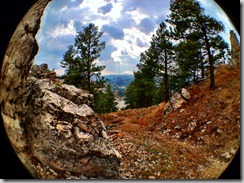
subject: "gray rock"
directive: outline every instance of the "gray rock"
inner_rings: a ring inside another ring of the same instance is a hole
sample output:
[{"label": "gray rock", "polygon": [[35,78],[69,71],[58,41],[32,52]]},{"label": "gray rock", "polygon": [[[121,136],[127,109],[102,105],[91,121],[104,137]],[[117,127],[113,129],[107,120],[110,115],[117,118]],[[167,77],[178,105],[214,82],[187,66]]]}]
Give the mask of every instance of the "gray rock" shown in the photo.
[{"label": "gray rock", "polygon": [[236,35],[232,29],[230,32],[230,38],[231,48],[232,64],[236,66],[240,66],[240,44],[236,36]]},{"label": "gray rock", "polygon": [[188,100],[191,99],[191,96],[189,92],[184,88],[182,88],[181,91],[181,95],[184,99]]},{"label": "gray rock", "polygon": [[[93,95],[92,95],[87,92],[83,90],[79,89],[72,85],[62,84],[61,86],[57,85],[53,87],[50,88],[51,91],[58,94],[59,95],[65,98],[66,98],[74,103],[78,105],[85,104],[91,107],[93,106]],[[48,84],[47,82],[44,83]]]},{"label": "gray rock", "polygon": [[[28,145],[27,139],[25,137],[26,133],[22,127],[22,121],[19,113],[22,109],[26,99],[23,98],[23,94],[24,86],[25,82],[30,70],[34,57],[38,51],[38,46],[35,38],[36,34],[39,29],[40,25],[41,17],[45,8],[50,0],[38,0],[35,4],[28,12],[23,18],[17,27],[9,43],[8,47],[6,51],[1,70],[0,81],[0,90],[1,88],[0,96],[1,112],[5,128],[9,139],[13,147],[19,158],[31,173],[35,177],[37,170],[41,170],[38,162],[36,162],[36,167],[32,166],[32,163],[27,149]],[[55,176],[55,172],[50,171],[49,170],[50,174]],[[47,170],[42,169],[43,173]]]},{"label": "gray rock", "polygon": [[182,97],[180,93],[176,92],[178,93],[176,93],[171,97],[170,101],[172,105],[173,109],[177,109],[181,107],[183,104],[184,103],[186,103],[186,100]]},{"label": "gray rock", "polygon": [[37,65],[34,65],[31,70],[30,75],[40,79],[47,78],[52,79],[50,80],[55,80],[57,78],[56,73],[57,72],[51,71],[49,70],[48,65],[49,64],[44,64],[46,63],[39,65],[41,66]]},{"label": "gray rock", "polygon": [[164,107],[163,111],[163,115],[165,115],[172,111],[173,111],[182,107],[183,104],[187,102],[191,97],[189,92],[184,88],[180,91],[182,92],[177,92],[170,98],[169,103],[168,101]]},{"label": "gray rock", "polygon": [[[42,169],[46,169],[47,166],[54,171],[58,175],[49,177],[38,170],[37,175],[38,178],[64,178],[60,172],[68,172],[72,175],[84,176],[90,178],[118,178],[120,157],[112,146],[107,136],[107,132],[101,120],[96,115],[92,109],[85,103],[92,103],[92,95],[87,93],[82,90],[66,85],[63,87],[50,83],[48,79],[38,79],[33,77],[29,77],[25,85],[26,89],[23,96],[27,99],[25,105],[19,113],[21,117],[21,125],[25,132],[25,136],[28,146],[28,150],[35,159],[35,161],[41,162],[40,165]],[[36,165],[31,158],[32,166]]]}]

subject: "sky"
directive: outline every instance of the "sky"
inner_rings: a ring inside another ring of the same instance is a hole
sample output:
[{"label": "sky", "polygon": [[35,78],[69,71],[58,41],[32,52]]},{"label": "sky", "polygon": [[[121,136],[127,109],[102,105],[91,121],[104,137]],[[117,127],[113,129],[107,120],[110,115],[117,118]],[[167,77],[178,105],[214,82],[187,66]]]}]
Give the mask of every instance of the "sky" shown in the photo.
[{"label": "sky", "polygon": [[[152,36],[156,31],[160,23],[165,20],[170,12],[169,10],[170,0],[54,0],[49,3],[42,18],[40,29],[36,37],[39,46],[39,50],[34,62],[36,64],[48,63],[50,70],[54,69],[59,76],[65,73],[65,69],[60,66],[60,62],[69,45],[74,44],[74,40],[77,33],[82,30],[82,27],[86,26],[90,23],[94,23],[103,34],[101,41],[106,41],[106,48],[101,52],[101,56],[96,61],[96,65],[105,65],[106,67],[102,72],[103,75],[119,74],[133,74],[137,69],[136,64],[139,63],[140,54],[148,48]],[[205,10],[205,13],[215,18],[223,23],[225,27],[225,31],[221,35],[229,44],[229,34],[230,30],[234,30],[239,39],[239,35],[235,29],[227,16],[219,6],[212,0],[199,0],[202,6]]]}]

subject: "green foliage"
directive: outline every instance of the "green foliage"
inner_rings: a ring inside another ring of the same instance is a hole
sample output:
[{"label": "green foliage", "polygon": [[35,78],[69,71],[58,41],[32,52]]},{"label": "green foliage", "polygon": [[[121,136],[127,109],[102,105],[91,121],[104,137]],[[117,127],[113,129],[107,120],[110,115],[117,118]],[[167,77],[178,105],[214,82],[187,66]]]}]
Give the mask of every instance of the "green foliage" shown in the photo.
[{"label": "green foliage", "polygon": [[97,111],[95,112],[103,114],[106,113],[113,112],[117,111],[115,99],[115,96],[112,90],[111,84],[110,86],[108,83],[104,89],[97,90],[99,91],[94,92],[94,102],[96,105],[94,107],[94,111]]},{"label": "green foliage", "polygon": [[125,99],[126,103],[128,106],[128,108],[139,108],[151,106],[153,103],[153,97],[155,89],[155,85],[154,78],[156,76],[157,68],[158,67],[156,61],[151,53],[152,52],[147,51],[146,52],[141,54],[141,57],[140,62],[137,66],[139,70],[140,71],[134,72],[134,81],[130,83],[130,84],[127,88],[125,94],[126,98]]},{"label": "green foliage", "polygon": [[103,33],[98,31],[98,27],[94,24],[90,24],[86,27],[83,27],[83,30],[79,32],[76,36],[74,45],[70,45],[65,53],[61,62],[61,66],[66,69],[65,79],[65,83],[72,84],[83,89],[88,90],[91,94],[93,89],[97,87],[101,87],[104,80],[100,78],[101,71],[105,69],[105,66],[97,66],[94,62],[100,55],[101,51],[105,49],[105,42],[100,42]]},{"label": "green foliage", "polygon": [[195,0],[175,0],[171,3],[170,8],[171,12],[166,21],[172,26],[170,28],[173,39],[181,42],[178,45],[178,50],[177,61],[180,68],[180,72],[182,80],[185,80],[191,78],[191,80],[196,81],[198,78],[198,73],[202,72],[201,73],[201,77],[205,77],[205,67],[210,65],[210,69],[211,79],[210,88],[214,88],[215,84],[214,77],[214,63],[219,62],[224,62],[225,57],[227,57],[229,52],[227,43],[225,43],[223,39],[219,34],[224,31],[224,27],[222,23],[204,13],[204,9],[201,7],[199,2]]},{"label": "green foliage", "polygon": [[126,102],[129,108],[136,108],[147,107],[162,102],[162,100],[169,101],[170,93],[170,80],[169,76],[172,71],[173,64],[171,66],[173,59],[174,51],[174,47],[170,40],[170,34],[166,27],[166,25],[162,22],[159,27],[156,33],[152,36],[152,40],[150,43],[150,47],[143,53],[141,55],[139,64],[137,65],[138,71],[134,73],[134,80],[129,86],[126,91]]},{"label": "green foliage", "polygon": [[60,62],[62,67],[66,68],[66,72],[64,76],[65,83],[70,84],[88,91],[94,95],[94,108],[95,112],[103,113],[108,112],[115,110],[114,96],[111,92],[111,88],[106,87],[105,93],[101,92],[106,85],[104,84],[108,81],[103,77],[101,77],[101,71],[105,69],[105,66],[98,66],[93,62],[100,57],[101,51],[105,49],[105,42],[100,42],[101,36],[102,38],[103,33],[98,31],[98,27],[91,23],[87,27],[83,27],[83,30],[77,33],[74,45],[70,45],[67,50],[63,56],[63,60]]},{"label": "green foliage", "polygon": [[161,84],[165,85],[164,86],[164,101],[168,101],[170,97],[170,90],[169,85],[170,81],[170,77],[169,77],[173,70],[174,65],[172,65],[173,59],[174,59],[175,49],[172,42],[171,41],[170,33],[166,26],[166,25],[163,21],[159,26],[158,30],[156,31],[156,35],[153,35],[151,45],[153,45],[153,49],[156,51],[158,68],[158,72],[157,74],[159,78],[159,82],[161,79]]},{"label": "green foliage", "polygon": [[219,62],[224,63],[229,54],[228,45],[219,34],[224,30],[223,24],[212,17],[204,14],[204,10],[196,0],[175,0],[171,2],[170,9],[171,12],[166,21],[170,26],[167,27],[163,21],[160,25],[158,29],[152,37],[148,50],[141,54],[140,63],[137,65],[138,71],[134,73],[135,80],[130,84],[126,91],[126,102],[129,108],[147,107],[154,104],[169,100],[171,93],[172,93],[200,79],[205,77],[205,68],[210,66],[211,81],[210,88],[214,88],[214,63]]}]

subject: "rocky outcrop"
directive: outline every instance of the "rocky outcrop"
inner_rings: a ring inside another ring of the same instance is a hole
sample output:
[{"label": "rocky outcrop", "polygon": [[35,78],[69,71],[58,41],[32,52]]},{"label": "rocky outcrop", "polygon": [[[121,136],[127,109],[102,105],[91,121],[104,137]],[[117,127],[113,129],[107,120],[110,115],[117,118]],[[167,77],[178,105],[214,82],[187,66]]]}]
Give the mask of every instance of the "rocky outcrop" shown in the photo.
[{"label": "rocky outcrop", "polygon": [[176,92],[170,99],[166,104],[163,109],[163,115],[167,115],[168,113],[177,109],[178,109],[191,98],[190,93],[184,88],[182,88],[180,92]]},{"label": "rocky outcrop", "polygon": [[0,102],[1,112],[5,128],[9,139],[15,151],[22,162],[26,166],[28,170],[32,171],[32,166],[30,160],[25,152],[27,147],[27,142],[25,136],[25,132],[21,125],[21,120],[19,114],[23,107],[24,100],[23,95],[25,82],[32,64],[32,61],[38,50],[38,46],[35,37],[38,30],[40,26],[41,17],[45,8],[50,1],[51,0],[38,0],[34,5],[27,13],[21,21],[17,27],[9,43],[3,62],[1,70],[0,83]]},{"label": "rocky outcrop", "polygon": [[191,96],[189,92],[184,88],[182,88],[181,91],[181,95],[184,99],[188,100],[191,99]]},{"label": "rocky outcrop", "polygon": [[32,77],[28,77],[33,60],[38,50],[38,46],[35,37],[40,25],[41,17],[45,8],[50,0],[38,0],[34,6],[27,13],[18,26],[8,46],[1,70],[0,83],[0,102],[1,112],[7,134],[14,149],[19,158],[25,166],[35,178],[49,179],[64,178],[118,178],[119,159],[120,155],[111,145],[107,137],[106,130],[103,124],[96,115],[91,108],[92,102],[92,96],[87,93],[72,86],[63,85],[52,80],[54,74],[40,75],[34,75],[39,78]]},{"label": "rocky outcrop", "polygon": [[240,44],[238,40],[236,35],[232,29],[230,32],[230,37],[231,49],[232,63],[233,65],[240,66]]},{"label": "rocky outcrop", "polygon": [[75,178],[79,179],[90,178],[118,178],[120,156],[118,152],[112,147],[108,138],[106,129],[103,123],[89,106],[92,102],[93,96],[87,93],[82,90],[66,84],[58,85],[51,83],[49,79],[38,79],[34,77],[30,77],[27,81],[24,96],[26,100],[23,108],[19,113],[21,121],[21,125],[25,133],[25,137],[28,148],[25,149],[25,154],[31,161],[32,167],[36,177],[48,179],[65,178]]},{"label": "rocky outcrop", "polygon": [[30,75],[37,78],[41,79],[46,78],[50,78],[51,80],[55,80],[57,78],[56,73],[55,71],[50,71],[48,67],[48,64],[44,63],[45,64],[38,65],[34,65],[31,69]]}]

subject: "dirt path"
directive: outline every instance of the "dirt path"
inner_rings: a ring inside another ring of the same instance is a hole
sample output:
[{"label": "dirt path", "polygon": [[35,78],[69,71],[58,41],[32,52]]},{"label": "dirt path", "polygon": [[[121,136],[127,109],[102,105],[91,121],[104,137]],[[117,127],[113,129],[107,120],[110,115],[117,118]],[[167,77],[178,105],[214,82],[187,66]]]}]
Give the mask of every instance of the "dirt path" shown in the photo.
[{"label": "dirt path", "polygon": [[172,112],[166,116],[162,116],[162,110],[165,104],[163,103],[159,105],[141,109],[132,109],[108,114],[100,116],[108,129],[108,133],[112,142],[116,148],[122,155],[120,174],[120,178],[125,179],[209,179],[218,178],[231,161],[240,145],[240,70],[237,68],[234,69],[222,68],[218,70],[216,78],[217,88],[213,91],[208,89],[208,80],[205,81],[188,89],[192,97],[190,101],[180,109]]}]

